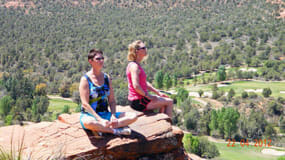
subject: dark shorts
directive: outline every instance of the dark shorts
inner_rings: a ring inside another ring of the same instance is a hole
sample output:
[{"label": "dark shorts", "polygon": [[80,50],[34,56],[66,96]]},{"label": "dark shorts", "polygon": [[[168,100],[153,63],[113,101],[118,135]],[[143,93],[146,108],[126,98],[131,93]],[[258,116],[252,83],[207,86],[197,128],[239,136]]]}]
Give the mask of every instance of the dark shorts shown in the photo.
[{"label": "dark shorts", "polygon": [[131,108],[135,109],[133,110],[142,111],[146,111],[147,109],[147,105],[152,101],[145,97],[142,98],[137,100],[129,101]]}]

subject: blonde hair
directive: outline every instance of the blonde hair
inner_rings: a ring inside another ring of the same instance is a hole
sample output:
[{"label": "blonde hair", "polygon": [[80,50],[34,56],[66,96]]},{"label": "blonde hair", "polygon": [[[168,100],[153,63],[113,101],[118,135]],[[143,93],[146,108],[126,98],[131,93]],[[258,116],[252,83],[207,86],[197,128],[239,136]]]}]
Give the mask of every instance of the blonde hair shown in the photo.
[{"label": "blonde hair", "polygon": [[128,50],[128,57],[127,55],[128,61],[136,61],[137,56],[136,52],[139,47],[140,47],[139,44],[144,43],[140,40],[137,40],[135,41],[130,44],[129,43]]}]

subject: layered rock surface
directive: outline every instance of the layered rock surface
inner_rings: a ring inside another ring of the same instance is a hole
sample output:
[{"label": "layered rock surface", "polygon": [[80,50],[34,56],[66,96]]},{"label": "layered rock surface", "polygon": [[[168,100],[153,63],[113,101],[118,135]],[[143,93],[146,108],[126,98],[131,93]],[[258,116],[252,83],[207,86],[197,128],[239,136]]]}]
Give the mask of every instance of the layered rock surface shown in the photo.
[{"label": "layered rock surface", "polygon": [[[185,159],[190,159],[185,152],[182,143],[183,133],[181,129],[171,125],[170,120],[165,114],[148,113],[144,115],[137,112],[140,116],[136,122],[130,125],[133,133],[129,136],[117,136],[105,133],[101,139],[95,138],[91,132],[87,132],[83,130],[79,122],[80,113],[72,114],[73,115],[64,114],[59,116],[58,120],[51,122],[44,122],[28,125],[23,127],[18,125],[3,127],[0,128],[0,145],[8,150],[12,148],[17,150],[23,141],[23,147],[24,158],[37,159],[37,160],[44,159],[104,159],[108,160],[115,159],[140,159],[144,160],[151,159],[165,159],[169,160],[174,159],[180,160]],[[134,111],[127,107],[118,107],[118,111]]]}]

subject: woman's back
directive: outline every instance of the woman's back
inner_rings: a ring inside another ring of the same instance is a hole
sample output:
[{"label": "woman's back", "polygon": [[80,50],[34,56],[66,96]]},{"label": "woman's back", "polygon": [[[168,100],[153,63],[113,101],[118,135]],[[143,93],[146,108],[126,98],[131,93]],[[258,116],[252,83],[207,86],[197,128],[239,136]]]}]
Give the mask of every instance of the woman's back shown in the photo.
[{"label": "woman's back", "polygon": [[134,100],[141,99],[142,97],[141,95],[137,93],[134,87],[132,82],[132,78],[130,70],[130,67],[133,65],[137,65],[139,69],[139,83],[141,87],[144,91],[145,92],[147,92],[147,80],[146,82],[147,77],[143,69],[140,65],[135,62],[129,62],[128,67],[127,65],[126,73],[128,81],[128,91],[129,89],[128,96],[128,100],[132,101]]}]

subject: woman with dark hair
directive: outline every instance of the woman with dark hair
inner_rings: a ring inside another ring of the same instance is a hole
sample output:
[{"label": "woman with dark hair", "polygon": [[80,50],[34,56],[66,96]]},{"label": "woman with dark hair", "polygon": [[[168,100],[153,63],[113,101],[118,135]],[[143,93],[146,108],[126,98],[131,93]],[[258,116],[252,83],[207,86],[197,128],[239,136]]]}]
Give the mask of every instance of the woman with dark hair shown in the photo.
[{"label": "woman with dark hair", "polygon": [[[114,96],[114,92],[112,86],[111,78],[106,74],[101,71],[103,66],[104,62],[103,52],[99,50],[91,49],[88,55],[88,63],[92,66],[91,70],[86,73],[81,79],[79,88],[80,96],[82,104],[81,111],[80,122],[83,128],[92,131],[96,133],[104,132],[105,133],[111,133],[117,135],[131,135],[131,130],[127,126],[137,120],[137,117],[135,113],[127,112],[116,112],[116,104]],[[110,107],[110,112],[108,109],[108,104]]]},{"label": "woman with dark hair", "polygon": [[[172,117],[173,100],[153,87],[151,84],[146,81],[147,77],[146,74],[140,64],[147,54],[147,49],[145,45],[141,40],[137,40],[130,44],[128,48],[128,59],[129,63],[127,67],[126,71],[128,82],[129,93],[128,94],[128,99],[132,108],[139,111],[144,111],[148,110],[159,109],[161,113],[167,114],[171,119]],[[157,95],[150,95],[147,91],[151,91]]]}]

